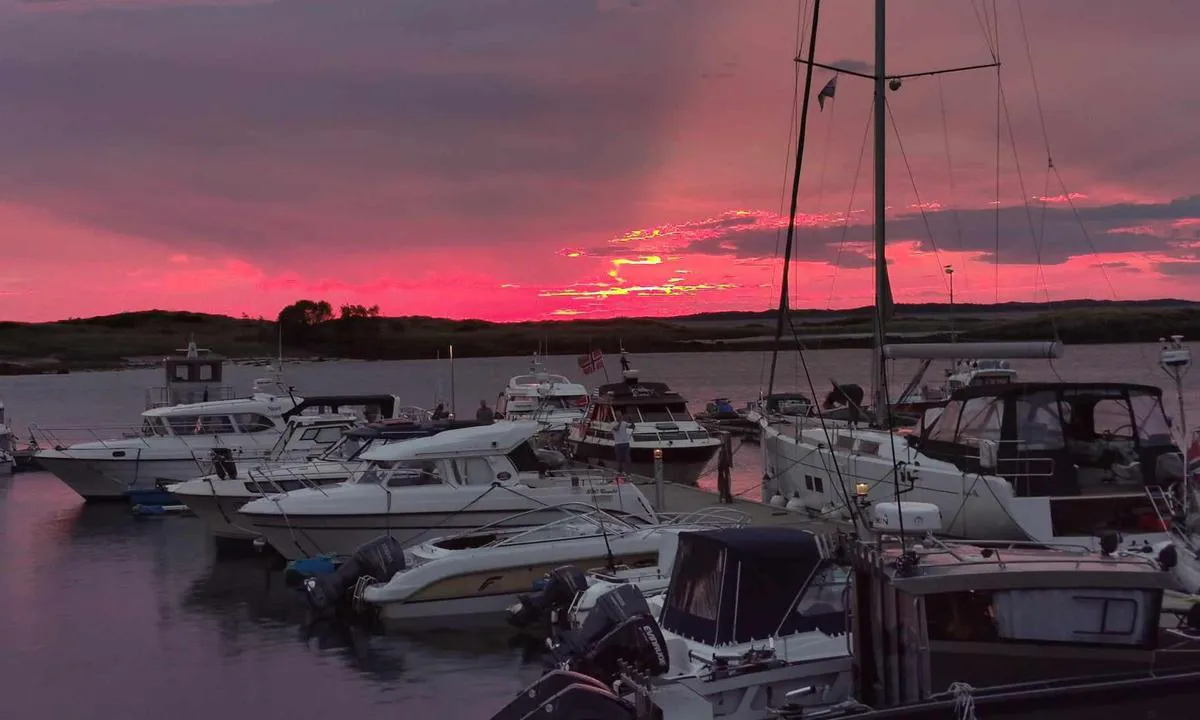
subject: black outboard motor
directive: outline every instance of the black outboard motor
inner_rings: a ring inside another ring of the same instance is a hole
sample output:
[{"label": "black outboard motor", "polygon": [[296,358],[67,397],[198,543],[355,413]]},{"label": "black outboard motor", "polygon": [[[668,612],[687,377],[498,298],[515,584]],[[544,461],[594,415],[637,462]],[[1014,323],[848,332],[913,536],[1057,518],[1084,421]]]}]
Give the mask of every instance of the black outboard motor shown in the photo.
[{"label": "black outboard motor", "polygon": [[652,618],[649,606],[640,591],[634,585],[621,585],[597,598],[596,603],[579,629],[563,633],[560,641],[551,645],[551,653],[557,663],[567,662],[572,658],[582,656],[602,637],[610,632],[621,623],[631,618],[642,615]]},{"label": "black outboard motor", "polygon": [[335,612],[351,590],[363,579],[382,581],[390,580],[396,573],[405,569],[406,565],[401,542],[390,536],[382,536],[361,546],[333,572],[305,580],[304,587],[310,604],[320,615],[328,615]]},{"label": "black outboard motor", "polygon": [[656,621],[647,613],[623,621],[607,634],[599,639],[581,656],[570,660],[569,667],[610,685],[616,682],[624,671],[651,677],[661,675],[669,670],[670,662],[666,642]]},{"label": "black outboard motor", "polygon": [[[610,690],[594,678],[568,670],[556,669],[550,671],[518,694],[511,702],[493,716],[491,720],[519,720],[537,717],[553,717],[551,709],[544,706],[553,699],[563,700],[576,695],[576,700],[566,700],[574,713],[566,716],[572,718],[600,718],[622,720],[634,718],[633,708],[623,701],[616,698]],[[598,707],[605,706],[629,712],[625,715],[621,712],[594,714],[582,713],[584,706]],[[578,690],[586,690],[610,697],[606,703]],[[542,714],[530,715],[536,710],[541,710]],[[574,692],[564,694],[574,687]]]},{"label": "black outboard motor", "polygon": [[557,611],[560,615],[570,604],[578,593],[587,588],[587,576],[575,566],[567,565],[556,568],[545,575],[543,587],[537,591],[520,595],[517,603],[508,609],[507,614],[508,623],[521,629],[527,627],[538,621],[548,619],[552,612]]},{"label": "black outboard motor", "polygon": [[231,479],[236,480],[238,476],[237,466],[233,458],[232,449],[225,447],[213,447],[210,452],[210,458],[217,476],[221,479]]}]

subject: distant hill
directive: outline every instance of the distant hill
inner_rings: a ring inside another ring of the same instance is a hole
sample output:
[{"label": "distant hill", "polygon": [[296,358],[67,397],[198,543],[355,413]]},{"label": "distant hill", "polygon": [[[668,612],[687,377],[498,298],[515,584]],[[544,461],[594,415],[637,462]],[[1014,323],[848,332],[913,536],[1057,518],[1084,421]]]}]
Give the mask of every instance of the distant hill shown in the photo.
[{"label": "distant hill", "polygon": [[[380,359],[431,358],[453,346],[458,357],[525,355],[545,343],[552,354],[579,354],[596,347],[613,354],[621,344],[634,353],[769,349],[773,344],[776,310],[714,312],[667,318],[580,319],[507,323],[422,317],[356,317],[320,319],[284,326],[283,343],[287,355]],[[276,355],[280,325],[274,321],[190,312],[150,310],[46,323],[0,322],[0,373],[124,366],[133,358],[160,357],[184,346],[193,333],[199,344],[230,357],[260,357]],[[960,340],[1061,339],[1068,344],[1146,342],[1174,333],[1200,338],[1200,303],[1168,299],[1126,302],[1077,300],[1049,303],[955,304],[897,305],[889,329],[897,342],[948,339],[951,317]],[[871,344],[871,307],[844,310],[793,310],[790,316],[797,335],[810,348],[867,347]],[[781,345],[789,348],[795,345],[789,328]]]}]

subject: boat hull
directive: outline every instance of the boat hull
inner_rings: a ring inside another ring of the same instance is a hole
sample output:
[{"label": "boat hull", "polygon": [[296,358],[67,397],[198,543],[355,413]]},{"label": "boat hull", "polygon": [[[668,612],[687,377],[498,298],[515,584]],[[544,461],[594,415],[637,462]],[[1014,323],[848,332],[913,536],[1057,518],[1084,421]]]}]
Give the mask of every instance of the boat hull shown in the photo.
[{"label": "boat hull", "polygon": [[258,496],[227,496],[213,493],[209,495],[193,494],[177,496],[205,525],[211,535],[219,539],[251,541],[259,536],[250,523],[237,512],[248,502]]},{"label": "boat hull", "polygon": [[181,482],[199,475],[203,472],[193,458],[179,459],[146,459],[138,460],[116,459],[108,460],[75,458],[60,452],[47,453],[43,452],[36,459],[42,469],[53,474],[82,498],[89,501],[123,500],[131,490],[151,490],[161,483]]},{"label": "boat hull", "polygon": [[[527,506],[514,506],[509,508],[476,511],[468,510],[396,514],[283,515],[239,514],[284,557],[290,560],[330,553],[342,556],[351,555],[361,545],[385,535],[391,536],[407,547],[439,537],[453,535],[494,523],[510,528],[532,528],[560,519],[563,513],[555,508],[523,514],[517,519],[512,519],[513,514],[534,508]],[[620,511],[609,509],[616,515]]]},{"label": "boat hull", "polygon": [[[450,627],[480,624],[494,624],[502,619],[506,610],[518,601],[519,595],[531,592],[536,582],[553,570],[564,565],[574,565],[584,570],[604,566],[609,560],[602,554],[586,553],[578,557],[564,557],[551,562],[535,562],[528,565],[483,569],[432,583],[403,600],[375,602],[385,623],[427,627]],[[644,567],[657,562],[657,551],[614,552],[613,562],[618,565]]]},{"label": "boat hull", "polygon": [[[662,448],[663,452],[662,464],[665,481],[679,484],[695,486],[718,450],[718,445],[692,445]],[[600,465],[611,468],[617,468],[614,446],[587,442],[571,441],[570,446],[575,460],[591,465]],[[655,478],[654,448],[633,446],[630,451],[631,463],[627,469],[629,473],[649,478]]]}]

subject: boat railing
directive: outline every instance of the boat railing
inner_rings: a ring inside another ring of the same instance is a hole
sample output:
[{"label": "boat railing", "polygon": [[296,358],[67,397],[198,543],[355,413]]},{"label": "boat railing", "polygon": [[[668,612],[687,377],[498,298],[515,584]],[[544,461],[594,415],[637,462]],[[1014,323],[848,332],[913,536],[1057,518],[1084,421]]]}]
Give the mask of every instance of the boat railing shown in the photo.
[{"label": "boat railing", "polygon": [[[365,468],[362,460],[343,460],[297,457],[255,463],[246,469],[243,477],[239,472],[239,477],[233,480],[244,482],[248,490],[256,491],[265,495],[290,492],[295,490],[314,489],[323,492],[328,485],[350,481]],[[215,465],[210,459],[208,465],[215,471]]]},{"label": "boat railing", "polygon": [[189,383],[172,386],[160,386],[147,388],[145,392],[145,409],[149,409],[202,402],[215,401],[227,401],[237,399],[238,394],[234,386],[223,384],[193,384]]},{"label": "boat railing", "polygon": [[[919,558],[940,555],[947,555],[955,559],[954,565],[942,565],[938,567],[964,567],[984,565],[1004,569],[1008,566],[1060,565],[1064,563],[1073,563],[1077,569],[1087,563],[1103,563],[1107,568],[1115,565],[1136,566],[1159,569],[1158,560],[1138,552],[1127,552],[1119,549],[1109,554],[1104,554],[1087,545],[1075,542],[1037,541],[954,541],[929,534],[920,543],[909,547]],[[871,552],[871,543],[861,545],[867,552]],[[899,543],[891,545],[895,550],[904,546]],[[1015,555],[1005,555],[1010,551],[1016,551]],[[1039,551],[1036,555],[1027,554],[1031,551]],[[1041,551],[1059,551],[1054,554]]]},{"label": "boat railing", "polygon": [[[550,504],[522,511],[479,527],[442,539],[447,539],[501,532],[505,533],[485,547],[495,547],[521,543],[531,536],[540,535],[552,535],[555,529],[572,525],[590,525],[595,534],[625,535],[643,528],[594,505],[577,501]],[[522,519],[533,515],[544,514],[553,511],[561,511],[563,516],[539,525],[512,533],[512,526],[521,524]]]},{"label": "boat railing", "polygon": [[734,508],[713,506],[693,511],[680,513],[658,513],[656,517],[661,525],[668,526],[688,526],[722,528],[742,527],[748,525],[752,518],[748,513]]},{"label": "boat railing", "polygon": [[163,435],[144,435],[139,426],[128,424],[117,424],[77,426],[45,426],[34,423],[29,426],[29,431],[32,438],[43,448],[63,449],[78,443],[98,443],[105,447],[107,443],[136,439],[147,440],[157,437],[170,437]]}]

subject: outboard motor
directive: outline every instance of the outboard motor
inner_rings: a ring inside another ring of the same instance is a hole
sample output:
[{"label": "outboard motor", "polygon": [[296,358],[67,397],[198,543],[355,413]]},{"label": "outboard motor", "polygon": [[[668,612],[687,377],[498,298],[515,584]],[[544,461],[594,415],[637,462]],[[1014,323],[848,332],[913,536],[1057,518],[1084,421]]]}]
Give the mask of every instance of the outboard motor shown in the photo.
[{"label": "outboard motor", "polygon": [[232,449],[225,447],[213,447],[210,452],[210,458],[217,476],[221,479],[231,479],[236,480],[238,476],[237,466],[233,458]]},{"label": "outboard motor", "polygon": [[591,676],[609,685],[615,683],[624,671],[631,671],[636,674],[650,676],[662,675],[670,668],[670,661],[665,639],[657,623],[651,615],[643,614],[624,620],[608,633],[594,642],[582,656],[572,659],[569,664],[570,668]]},{"label": "outboard motor", "polygon": [[[634,718],[633,708],[613,695],[611,691],[597,680],[583,674],[555,668],[518,694],[511,702],[493,716],[491,720],[519,720],[537,717],[556,717],[547,705],[553,698],[569,706],[571,714],[564,716],[572,718],[598,718],[621,720]],[[607,707],[617,712],[587,713],[588,706],[594,710]],[[592,693],[609,696],[606,702],[592,695]],[[530,715],[540,709],[540,714]]]},{"label": "outboard motor", "polygon": [[631,618],[642,615],[652,618],[649,606],[640,591],[634,585],[621,585],[599,597],[579,630],[563,633],[561,640],[550,647],[556,662],[566,662],[571,658],[583,655],[602,637],[610,632],[621,623]]},{"label": "outboard motor", "polygon": [[406,565],[401,542],[390,536],[382,536],[361,546],[333,572],[306,580],[304,584],[306,594],[313,609],[323,616],[335,612],[346,597],[347,592],[352,590],[361,583],[390,580],[396,573],[405,569]]},{"label": "outboard motor", "polygon": [[515,627],[524,628],[540,620],[548,618],[552,612],[556,611],[561,615],[574,599],[577,594],[587,588],[587,576],[575,566],[567,565],[556,568],[545,575],[542,587],[538,591],[520,595],[517,603],[508,608],[507,615],[508,622]]}]

